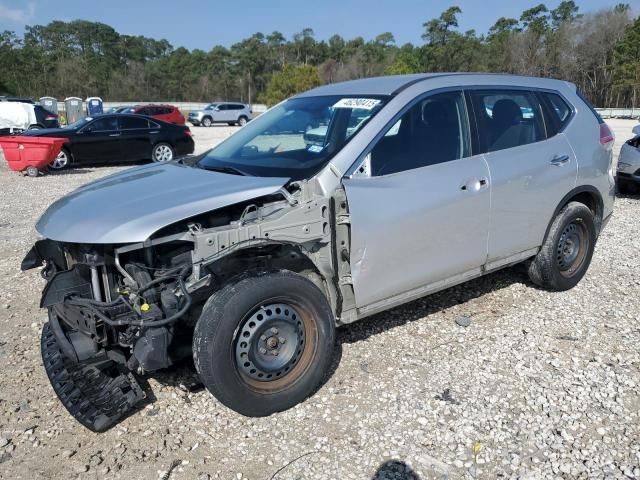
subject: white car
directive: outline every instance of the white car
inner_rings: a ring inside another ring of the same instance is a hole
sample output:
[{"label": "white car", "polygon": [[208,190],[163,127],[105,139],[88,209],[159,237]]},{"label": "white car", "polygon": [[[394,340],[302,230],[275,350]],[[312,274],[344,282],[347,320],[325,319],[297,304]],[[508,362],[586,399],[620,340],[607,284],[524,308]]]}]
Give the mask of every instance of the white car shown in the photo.
[{"label": "white car", "polygon": [[633,128],[634,137],[626,142],[622,147],[620,152],[617,169],[617,177],[618,189],[620,193],[637,194],[640,190],[640,124]]}]

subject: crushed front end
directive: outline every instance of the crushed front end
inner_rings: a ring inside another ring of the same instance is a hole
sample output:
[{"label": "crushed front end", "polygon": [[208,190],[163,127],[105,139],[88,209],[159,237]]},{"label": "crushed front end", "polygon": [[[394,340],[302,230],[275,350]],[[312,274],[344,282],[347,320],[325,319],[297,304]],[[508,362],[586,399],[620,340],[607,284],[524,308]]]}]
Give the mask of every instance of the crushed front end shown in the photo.
[{"label": "crushed front end", "polygon": [[[41,298],[41,307],[47,309],[48,319],[43,329],[41,343],[43,362],[54,390],[68,411],[87,428],[96,431],[104,431],[124,417],[145,395],[134,375],[167,367],[190,353],[189,311],[192,304],[192,296],[186,283],[192,269],[190,249],[180,242],[153,248],[110,245],[88,245],[39,240],[22,262],[22,270],[43,266],[42,275],[47,282]],[[175,329],[178,320],[185,328]]]}]

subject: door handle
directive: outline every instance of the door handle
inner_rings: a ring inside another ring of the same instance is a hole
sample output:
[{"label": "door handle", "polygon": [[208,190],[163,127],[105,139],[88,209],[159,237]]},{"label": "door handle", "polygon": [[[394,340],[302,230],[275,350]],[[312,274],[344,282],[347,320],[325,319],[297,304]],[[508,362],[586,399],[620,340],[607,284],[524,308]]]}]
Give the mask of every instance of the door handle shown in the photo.
[{"label": "door handle", "polygon": [[561,166],[566,163],[569,162],[569,155],[565,154],[566,155],[558,155],[554,156],[550,163],[555,166]]},{"label": "door handle", "polygon": [[115,133],[117,134],[109,134],[109,137],[116,137],[120,136],[120,133]]},{"label": "door handle", "polygon": [[460,188],[461,190],[466,191],[477,192],[485,188],[488,184],[488,180],[485,176],[481,178],[478,178],[470,180],[463,184]]},{"label": "door handle", "polygon": [[151,131],[148,133],[153,134],[157,134],[160,132],[158,131]]}]

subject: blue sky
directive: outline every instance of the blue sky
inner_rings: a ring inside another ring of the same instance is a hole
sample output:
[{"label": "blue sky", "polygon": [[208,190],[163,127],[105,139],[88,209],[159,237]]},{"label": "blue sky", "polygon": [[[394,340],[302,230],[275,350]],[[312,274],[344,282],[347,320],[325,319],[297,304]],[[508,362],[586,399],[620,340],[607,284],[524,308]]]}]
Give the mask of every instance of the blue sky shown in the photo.
[{"label": "blue sky", "polygon": [[[368,40],[385,31],[393,32],[398,45],[408,42],[419,43],[424,21],[436,17],[452,4],[460,6],[463,12],[460,18],[460,30],[476,29],[479,33],[486,32],[499,16],[518,17],[522,11],[545,0],[511,0],[507,1],[451,0],[445,1],[411,0],[240,0],[233,1],[177,0],[0,0],[0,30],[14,30],[22,34],[25,24],[45,24],[53,20],[82,19],[105,22],[121,33],[143,35],[157,39],[165,38],[176,47],[199,48],[206,50],[217,44],[229,46],[259,30],[266,34],[278,29],[288,38],[305,27],[312,27],[318,39],[326,39],[336,32],[346,38],[361,36]],[[576,0],[582,13],[616,5],[619,1],[591,0]],[[640,14],[640,0],[626,0],[632,7],[635,15]],[[560,0],[545,2],[550,9],[556,7]]]}]

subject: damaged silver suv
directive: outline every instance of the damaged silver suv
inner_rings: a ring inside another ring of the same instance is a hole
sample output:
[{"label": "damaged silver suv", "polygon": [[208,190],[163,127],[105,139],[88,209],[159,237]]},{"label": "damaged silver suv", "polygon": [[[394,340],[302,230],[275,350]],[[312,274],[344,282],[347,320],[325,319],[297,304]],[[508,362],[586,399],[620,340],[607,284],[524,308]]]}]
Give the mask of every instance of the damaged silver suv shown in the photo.
[{"label": "damaged silver suv", "polygon": [[22,269],[41,267],[46,284],[40,304],[48,313],[41,340],[44,365],[56,393],[72,415],[90,430],[102,431],[115,423],[145,396],[136,376],[168,367],[191,354],[204,386],[228,407],[247,416],[263,416],[292,407],[313,393],[322,382],[333,355],[335,328],[517,262],[527,262],[532,282],[550,290],[566,290],[577,284],[589,266],[598,235],[612,213],[614,193],[610,131],[571,84],[562,81],[498,75],[427,74],[358,80],[316,88],[277,105],[190,165],[175,162],[134,168],[91,183],[56,201],[35,226],[42,237],[23,260]]}]

